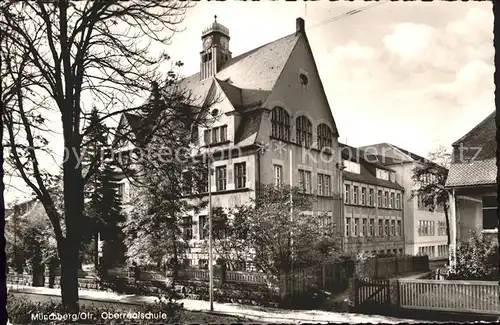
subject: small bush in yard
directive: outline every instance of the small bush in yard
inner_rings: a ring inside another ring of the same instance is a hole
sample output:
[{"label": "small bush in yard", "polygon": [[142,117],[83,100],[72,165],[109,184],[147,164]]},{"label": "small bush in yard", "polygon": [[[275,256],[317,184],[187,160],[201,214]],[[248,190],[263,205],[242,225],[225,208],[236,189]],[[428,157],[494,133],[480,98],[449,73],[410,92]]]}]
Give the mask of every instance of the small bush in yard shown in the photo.
[{"label": "small bush in yard", "polygon": [[[153,304],[148,304],[133,307],[127,306],[112,307],[108,305],[105,308],[94,305],[89,306],[85,305],[80,305],[80,314],[85,313],[95,315],[96,319],[65,319],[59,318],[55,320],[49,319],[42,319],[51,315],[66,315],[61,303],[57,303],[53,301],[41,302],[33,302],[29,300],[9,294],[7,301],[7,315],[10,322],[17,325],[26,324],[125,324],[161,324],[179,323],[182,315],[183,305],[168,299],[161,297]],[[111,314],[118,313],[151,313],[152,317],[161,313],[166,318],[135,319],[104,319],[100,317],[103,312]]]},{"label": "small bush in yard", "polygon": [[448,279],[457,280],[499,280],[498,259],[499,261],[498,250],[498,245],[494,246],[479,234],[479,235],[472,231],[468,243],[462,243],[458,248],[456,255],[456,268],[449,271]]}]

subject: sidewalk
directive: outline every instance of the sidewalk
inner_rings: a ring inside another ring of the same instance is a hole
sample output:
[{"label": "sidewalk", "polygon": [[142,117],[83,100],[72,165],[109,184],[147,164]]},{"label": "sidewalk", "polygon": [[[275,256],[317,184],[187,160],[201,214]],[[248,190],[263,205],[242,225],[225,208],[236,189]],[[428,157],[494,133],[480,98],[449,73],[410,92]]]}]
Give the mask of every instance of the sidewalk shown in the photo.
[{"label": "sidewalk", "polygon": [[[383,323],[387,324],[408,323],[422,323],[422,321],[381,316],[377,315],[369,315],[331,312],[316,310],[289,310],[267,307],[249,306],[231,303],[220,303],[214,302],[214,313],[222,315],[245,317],[250,320],[265,323],[309,323],[313,322],[318,323]],[[84,290],[79,290],[79,294],[80,300],[92,301],[96,301],[134,305],[139,305],[156,301],[157,297],[150,296],[125,295],[111,292]],[[9,285],[9,291],[14,292],[42,295],[55,296],[60,296],[60,289],[54,289],[42,287],[14,286]],[[186,310],[197,312],[209,312],[209,302],[205,301],[186,299],[182,299],[177,302],[183,303]]]}]

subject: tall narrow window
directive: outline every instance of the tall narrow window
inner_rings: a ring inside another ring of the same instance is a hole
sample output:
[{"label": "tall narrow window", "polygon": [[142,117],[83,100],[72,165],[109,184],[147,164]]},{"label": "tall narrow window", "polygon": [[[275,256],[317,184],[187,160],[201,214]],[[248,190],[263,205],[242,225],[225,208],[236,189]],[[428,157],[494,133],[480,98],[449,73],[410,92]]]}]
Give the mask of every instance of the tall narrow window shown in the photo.
[{"label": "tall narrow window", "polygon": [[353,186],[353,204],[358,204],[358,186]]},{"label": "tall narrow window", "polygon": [[324,184],[323,189],[325,197],[326,196],[330,196],[331,194],[331,176],[329,175],[324,175],[323,180],[324,178]]},{"label": "tall narrow window", "polygon": [[319,174],[318,172],[317,177],[317,195],[323,196],[323,174]]},{"label": "tall narrow window", "polygon": [[310,147],[312,142],[312,125],[308,118],[304,116],[299,116],[296,120],[296,141],[298,144],[303,145],[307,147]]},{"label": "tall narrow window", "polygon": [[282,185],[282,166],[280,165],[275,165],[273,166],[274,172],[274,185],[278,187]]},{"label": "tall narrow window", "polygon": [[396,232],[396,236],[401,236],[402,225],[402,221],[401,220],[397,220]]},{"label": "tall narrow window", "polygon": [[345,184],[345,194],[344,199],[346,204],[350,204],[350,186],[349,184]]},{"label": "tall narrow window", "polygon": [[226,190],[227,180],[227,171],[226,166],[218,166],[220,167],[216,167],[216,187],[217,191],[221,191]]},{"label": "tall narrow window", "polygon": [[325,124],[319,124],[317,128],[317,135],[318,141],[317,139],[318,145],[318,149],[328,148],[332,148],[332,143],[333,135],[331,129]]},{"label": "tall narrow window", "polygon": [[396,234],[396,222],[395,220],[391,220],[391,236],[395,236]]},{"label": "tall narrow window", "polygon": [[401,194],[399,193],[397,193],[396,198],[396,209],[401,209]]},{"label": "tall narrow window", "polygon": [[207,232],[205,225],[206,221],[206,216],[202,215],[200,217],[199,215],[198,229],[199,235],[199,239],[202,240],[206,238]]},{"label": "tall narrow window", "polygon": [[193,236],[192,227],[192,217],[190,216],[186,216],[182,218],[182,235],[184,240],[191,240]]},{"label": "tall narrow window", "polygon": [[350,228],[351,218],[347,217],[345,220],[345,231],[346,235],[344,236],[349,237],[351,235],[350,232]]},{"label": "tall narrow window", "polygon": [[211,143],[210,139],[211,135],[210,130],[204,130],[204,143],[207,145]]},{"label": "tall narrow window", "polygon": [[395,195],[396,194],[392,193],[390,195],[390,206],[391,208],[395,208]]},{"label": "tall narrow window", "polygon": [[384,228],[383,221],[384,220],[380,219],[378,221],[378,236],[384,236]]},{"label": "tall narrow window", "polygon": [[219,128],[217,127],[218,128],[213,128],[212,131],[212,143],[216,143],[220,142],[220,137]]},{"label": "tall narrow window", "polygon": [[234,166],[235,188],[238,189],[247,187],[246,186],[246,164],[247,163],[243,162],[242,163],[238,163],[234,165]]},{"label": "tall narrow window", "polygon": [[369,191],[369,204],[370,206],[374,206],[374,190],[370,188]]},{"label": "tall narrow window", "polygon": [[317,178],[318,191],[318,195],[325,196],[330,196],[331,194],[331,176],[329,175],[318,173]]},{"label": "tall narrow window", "polygon": [[368,234],[368,219],[364,218],[362,220],[362,235],[366,237]]},{"label": "tall narrow window", "polygon": [[370,219],[369,222],[369,236],[374,236],[375,226],[375,221],[374,219]]},{"label": "tall narrow window", "polygon": [[377,197],[378,207],[382,207],[382,203],[383,199],[382,194],[382,190],[378,190]]},{"label": "tall narrow window", "polygon": [[384,193],[384,207],[387,208],[388,206],[388,200],[389,194],[386,190]]},{"label": "tall narrow window", "polygon": [[299,170],[299,189],[305,193],[311,193],[311,171]]},{"label": "tall narrow window", "polygon": [[290,119],[289,115],[283,108],[279,107],[275,107],[272,111],[272,116],[271,120],[272,124],[272,137],[285,141],[289,141],[290,137]]},{"label": "tall narrow window", "polygon": [[227,141],[227,125],[225,125],[220,127],[220,141],[222,142]]},{"label": "tall narrow window", "polygon": [[390,220],[387,220],[386,218],[384,225],[385,226],[384,229],[384,234],[385,236],[389,236],[390,232]]},{"label": "tall narrow window", "polygon": [[354,236],[359,236],[360,226],[359,222],[359,218],[354,218]]},{"label": "tall narrow window", "polygon": [[367,188],[363,187],[361,189],[361,205],[366,205],[366,189]]}]

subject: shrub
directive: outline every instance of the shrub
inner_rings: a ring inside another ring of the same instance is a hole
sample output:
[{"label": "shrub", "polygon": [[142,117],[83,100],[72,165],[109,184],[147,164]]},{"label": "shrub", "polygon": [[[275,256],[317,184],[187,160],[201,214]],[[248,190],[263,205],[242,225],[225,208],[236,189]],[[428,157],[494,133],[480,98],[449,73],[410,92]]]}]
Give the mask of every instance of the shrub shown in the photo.
[{"label": "shrub", "polygon": [[[174,323],[179,323],[182,315],[183,305],[161,296],[154,304],[148,304],[133,307],[116,305],[116,307],[108,305],[104,308],[94,305],[80,305],[80,313],[87,313],[95,315],[96,319],[64,319],[57,315],[66,315],[62,304],[54,301],[34,302],[27,299],[9,294],[7,298],[7,314],[11,323],[16,324],[101,324],[142,324],[163,323],[167,324]],[[123,319],[119,320],[109,319],[104,319],[100,316],[103,312],[110,313],[151,313],[153,316],[162,313],[165,318],[159,319],[154,318],[141,320],[135,319]],[[36,317],[36,315],[45,316],[53,315],[48,322],[46,319]],[[35,314],[35,319],[31,316]]]},{"label": "shrub", "polygon": [[498,262],[499,258],[498,251],[498,245],[494,246],[480,234],[479,235],[474,232],[471,232],[468,242],[460,244],[457,250],[456,257],[456,267],[449,271],[448,279],[461,280],[499,280],[498,267]]}]

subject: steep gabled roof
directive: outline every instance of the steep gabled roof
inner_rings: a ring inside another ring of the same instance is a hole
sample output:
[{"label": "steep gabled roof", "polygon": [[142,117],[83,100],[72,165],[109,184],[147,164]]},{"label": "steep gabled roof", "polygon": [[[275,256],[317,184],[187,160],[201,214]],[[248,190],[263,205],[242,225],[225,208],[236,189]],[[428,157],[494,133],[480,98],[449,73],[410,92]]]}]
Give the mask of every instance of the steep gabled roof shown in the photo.
[{"label": "steep gabled roof", "polygon": [[468,161],[471,159],[478,160],[492,159],[496,157],[497,142],[496,141],[496,133],[495,112],[493,112],[461,138],[452,144],[454,148],[454,157],[453,162],[459,163],[460,155],[460,145],[468,150],[463,150],[462,153],[463,162]]},{"label": "steep gabled roof", "polygon": [[[201,80],[199,72],[185,78],[180,82],[180,86],[187,90],[196,98],[205,98],[209,88],[215,78],[223,83],[224,92],[228,91],[228,98],[238,101],[245,99],[243,95],[240,91],[248,90],[247,95],[251,98],[254,91],[265,91],[270,92],[274,87],[300,36],[294,33],[237,56],[229,60],[222,66],[220,71],[212,78]],[[240,90],[233,89],[229,89],[232,85]],[[246,102],[252,99],[246,98]],[[266,93],[259,93],[263,95]]]},{"label": "steep gabled roof", "polygon": [[488,159],[486,160],[478,160],[471,163],[459,163],[451,164],[446,182],[446,186],[451,188],[456,187],[468,186],[491,185],[496,184],[497,170],[496,163],[496,159]]},{"label": "steep gabled roof", "polygon": [[446,183],[446,186],[451,188],[455,187],[470,186],[492,185],[496,184],[497,171],[496,160],[496,152],[497,148],[496,133],[495,112],[493,112],[470,131],[454,143],[453,158]]},{"label": "steep gabled roof", "polygon": [[200,73],[196,73],[181,80],[180,87],[184,88],[196,102],[202,103],[207,96],[213,83],[217,84],[236,110],[242,114],[240,119],[245,122],[240,124],[235,133],[235,145],[249,145],[255,142],[262,118],[263,110],[256,110],[266,99],[273,89],[300,37],[294,33],[259,47],[228,60],[214,76],[200,81]]}]

